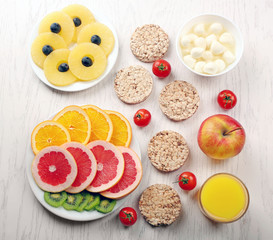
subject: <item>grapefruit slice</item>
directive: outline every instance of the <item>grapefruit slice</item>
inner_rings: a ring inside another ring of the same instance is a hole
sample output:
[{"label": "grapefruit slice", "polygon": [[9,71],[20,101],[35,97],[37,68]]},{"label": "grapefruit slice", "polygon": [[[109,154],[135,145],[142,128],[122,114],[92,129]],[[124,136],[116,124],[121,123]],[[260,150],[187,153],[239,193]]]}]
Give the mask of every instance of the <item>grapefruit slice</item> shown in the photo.
[{"label": "grapefruit slice", "polygon": [[73,193],[78,193],[84,190],[93,180],[96,174],[97,168],[97,163],[95,158],[92,152],[84,145],[80,143],[76,142],[68,142],[70,143],[66,143],[61,146],[71,153],[75,160],[78,168],[78,172],[75,180],[70,187],[66,189],[66,192]]},{"label": "grapefruit slice", "polygon": [[102,196],[113,199],[118,199],[126,196],[136,189],[140,182],[142,178],[142,166],[141,161],[137,155],[132,149],[124,147],[118,147],[118,149],[122,152],[124,159],[125,163],[125,167],[123,175],[119,182],[111,188],[106,191],[100,193]]},{"label": "grapefruit slice", "polygon": [[71,186],[75,179],[77,175],[77,166],[75,161],[72,155],[68,151],[61,147],[57,146],[50,146],[41,150],[35,157],[32,163],[31,169],[33,177],[38,186],[43,190],[49,192],[60,192],[66,189]]},{"label": "grapefruit slice", "polygon": [[91,192],[101,192],[106,190],[110,188],[116,184],[121,178],[123,174],[124,170],[124,159],[121,151],[117,149],[114,145],[106,141],[101,140],[97,140],[88,144],[87,147],[91,150],[95,157],[97,161],[97,172],[95,177],[92,183],[85,189]]}]

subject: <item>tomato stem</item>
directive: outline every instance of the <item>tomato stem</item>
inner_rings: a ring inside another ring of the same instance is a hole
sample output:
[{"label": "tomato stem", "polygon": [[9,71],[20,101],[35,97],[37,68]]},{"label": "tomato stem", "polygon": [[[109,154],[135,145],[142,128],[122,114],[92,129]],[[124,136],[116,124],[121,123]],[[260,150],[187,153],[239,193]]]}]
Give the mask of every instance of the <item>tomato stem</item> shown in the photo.
[{"label": "tomato stem", "polygon": [[164,66],[162,62],[157,68],[161,71],[166,71],[167,70],[165,66]]},{"label": "tomato stem", "polygon": [[175,182],[173,183],[177,183],[182,182],[184,184],[188,184],[189,180],[188,178],[182,177],[182,179]]},{"label": "tomato stem", "polygon": [[[126,215],[126,217],[122,217],[122,219],[129,219],[129,220],[131,223],[133,218],[133,220],[135,220],[133,216],[132,217],[131,213],[126,213],[125,211],[121,211]],[[131,219],[131,218],[132,218],[132,219]]]},{"label": "tomato stem", "polygon": [[226,102],[225,103],[224,107],[226,107],[226,106],[230,100],[231,103],[231,108],[233,104],[233,101],[230,96],[227,96],[225,92],[224,94],[226,96],[222,99]]}]

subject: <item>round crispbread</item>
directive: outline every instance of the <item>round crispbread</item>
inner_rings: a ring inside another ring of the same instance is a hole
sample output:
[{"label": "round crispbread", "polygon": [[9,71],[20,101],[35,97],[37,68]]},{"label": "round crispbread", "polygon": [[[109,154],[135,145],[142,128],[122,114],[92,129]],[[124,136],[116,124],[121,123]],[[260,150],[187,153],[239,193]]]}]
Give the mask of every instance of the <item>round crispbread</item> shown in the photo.
[{"label": "round crispbread", "polygon": [[199,106],[200,98],[198,93],[195,87],[186,81],[182,81],[176,80],[166,85],[162,90],[160,94],[159,101],[160,107],[163,113],[170,119],[174,121],[180,121],[185,120],[191,117],[195,113]]},{"label": "round crispbread", "polygon": [[182,210],[182,205],[178,193],[171,187],[167,185],[163,184],[156,184],[147,188],[142,194],[139,201],[139,208],[141,213],[146,221],[150,224],[154,226],[169,225],[173,223],[179,217]]},{"label": "round crispbread", "polygon": [[156,134],[150,141],[148,147],[148,156],[152,164],[156,168],[161,171],[168,172],[176,170],[182,166],[188,158],[189,154],[189,149],[187,144],[185,140],[182,135],[176,132],[169,130],[165,130]]},{"label": "round crispbread", "polygon": [[131,66],[121,69],[117,74],[114,81],[114,88],[117,95],[120,100],[128,104],[136,104],[141,102],[147,99],[151,92],[153,87],[153,79],[151,75],[144,67],[136,65],[137,66]]},{"label": "round crispbread", "polygon": [[147,24],[137,28],[131,37],[130,46],[132,52],[136,58],[143,62],[153,62],[159,59],[163,58],[167,51],[169,46],[169,39],[167,34],[157,25],[151,24]]}]

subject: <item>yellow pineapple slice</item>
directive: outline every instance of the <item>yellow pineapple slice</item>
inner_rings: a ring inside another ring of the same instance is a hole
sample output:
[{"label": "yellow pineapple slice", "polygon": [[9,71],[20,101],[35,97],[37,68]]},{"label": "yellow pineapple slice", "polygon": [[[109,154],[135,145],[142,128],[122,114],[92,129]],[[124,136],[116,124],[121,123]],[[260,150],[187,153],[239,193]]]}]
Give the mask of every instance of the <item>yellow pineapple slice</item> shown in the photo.
[{"label": "yellow pineapple slice", "polygon": [[65,86],[77,81],[77,78],[73,75],[69,69],[68,61],[69,53],[70,55],[70,50],[66,49],[59,49],[54,51],[46,58],[46,59],[44,63],[44,72],[46,77],[48,81],[54,85],[59,86]]},{"label": "yellow pineapple slice", "polygon": [[74,23],[75,27],[75,32],[72,40],[73,42],[77,42],[77,38],[79,33],[83,27],[91,23],[95,22],[95,19],[93,15],[88,8],[79,4],[73,4],[66,7],[61,11],[63,11],[70,16]]},{"label": "yellow pineapple slice", "polygon": [[111,30],[105,25],[101,23],[96,22],[85,26],[81,31],[78,36],[78,40],[77,41],[78,43],[89,42],[99,45],[103,50],[107,56],[112,52],[115,42],[114,36]]},{"label": "yellow pineapple slice", "polygon": [[93,80],[99,77],[105,70],[107,63],[107,59],[104,52],[103,51],[100,47],[95,44],[91,43],[81,43],[76,46],[71,52],[68,59],[68,63],[71,71],[78,79],[85,81]]},{"label": "yellow pineapple slice", "polygon": [[67,48],[67,46],[63,38],[60,36],[56,34],[49,32],[47,33],[43,33],[38,35],[33,42],[31,48],[31,55],[34,62],[38,66],[43,69],[45,58],[52,52],[57,49],[66,48]]},{"label": "yellow pineapple slice", "polygon": [[73,22],[69,15],[61,11],[56,11],[49,14],[43,18],[39,26],[39,33],[48,32],[56,33],[57,34],[63,37],[63,38],[68,46],[71,42],[75,31],[75,27]]}]

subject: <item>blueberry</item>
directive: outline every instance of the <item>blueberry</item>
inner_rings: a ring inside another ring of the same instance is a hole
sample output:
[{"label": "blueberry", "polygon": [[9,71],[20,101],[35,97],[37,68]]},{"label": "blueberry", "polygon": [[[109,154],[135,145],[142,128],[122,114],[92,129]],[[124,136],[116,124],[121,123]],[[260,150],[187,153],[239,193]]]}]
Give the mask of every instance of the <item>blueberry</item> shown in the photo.
[{"label": "blueberry", "polygon": [[82,59],[82,63],[85,67],[89,67],[93,65],[93,64],[92,60],[88,57],[83,57]]},{"label": "blueberry", "polygon": [[42,51],[47,57],[53,50],[53,48],[49,45],[44,45],[42,49]]},{"label": "blueberry", "polygon": [[81,21],[78,17],[74,17],[76,18],[73,18],[73,20],[75,27],[77,27],[81,25]]},{"label": "blueberry", "polygon": [[50,27],[51,32],[55,33],[59,33],[61,31],[61,27],[60,24],[56,23],[52,23]]},{"label": "blueberry", "polygon": [[67,63],[63,63],[59,65],[58,70],[60,72],[67,72],[69,69],[69,67]]},{"label": "blueberry", "polygon": [[91,42],[95,44],[100,45],[101,43],[101,38],[97,35],[93,35],[91,38]]}]

